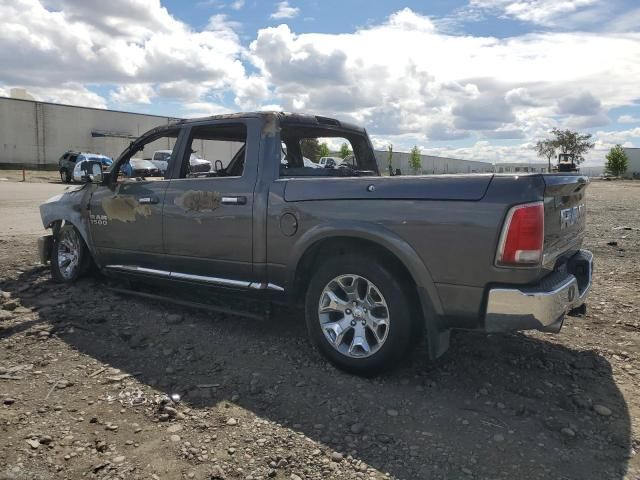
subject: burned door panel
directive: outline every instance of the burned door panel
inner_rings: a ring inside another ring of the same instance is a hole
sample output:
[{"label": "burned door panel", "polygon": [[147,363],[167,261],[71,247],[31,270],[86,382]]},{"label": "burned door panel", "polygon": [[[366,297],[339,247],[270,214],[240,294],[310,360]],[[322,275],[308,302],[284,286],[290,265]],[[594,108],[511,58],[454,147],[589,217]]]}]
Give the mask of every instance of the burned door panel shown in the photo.
[{"label": "burned door panel", "polygon": [[[172,179],[166,192],[163,222],[166,261],[171,271],[185,274],[253,282],[253,223],[254,189],[256,184],[260,139],[258,122],[245,121],[227,122],[212,122],[193,127],[190,135],[191,143],[187,142],[186,152],[217,152],[213,155],[221,156],[224,148],[202,145],[207,142],[219,142],[227,141],[232,144],[227,158],[206,158],[213,165],[223,165],[224,170],[210,172],[208,177],[199,173],[192,177],[182,169],[181,178]],[[188,158],[183,158],[183,166]]]},{"label": "burned door panel", "polygon": [[95,247],[103,265],[134,265],[152,268],[159,268],[163,251],[162,236],[162,215],[164,195],[169,183],[168,181],[142,181],[138,182],[120,182],[113,188],[103,187],[96,190],[90,202],[90,226]]}]

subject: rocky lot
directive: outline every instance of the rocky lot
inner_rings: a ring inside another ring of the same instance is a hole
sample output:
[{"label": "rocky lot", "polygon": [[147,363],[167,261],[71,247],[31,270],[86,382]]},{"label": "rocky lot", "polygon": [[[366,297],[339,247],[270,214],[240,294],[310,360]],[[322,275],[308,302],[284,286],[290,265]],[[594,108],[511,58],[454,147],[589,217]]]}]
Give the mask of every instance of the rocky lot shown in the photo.
[{"label": "rocky lot", "polygon": [[357,378],[331,368],[307,343],[301,311],[278,310],[269,322],[209,313],[114,293],[98,274],[69,288],[52,283],[47,269],[37,264],[33,235],[0,237],[0,478],[21,479],[183,479],[493,479],[640,479],[640,412],[640,182],[595,182],[589,187],[587,247],[595,253],[596,271],[586,317],[569,317],[560,335],[533,333],[489,336],[471,332],[456,332],[447,356],[429,364],[422,346],[396,371],[374,379]]}]

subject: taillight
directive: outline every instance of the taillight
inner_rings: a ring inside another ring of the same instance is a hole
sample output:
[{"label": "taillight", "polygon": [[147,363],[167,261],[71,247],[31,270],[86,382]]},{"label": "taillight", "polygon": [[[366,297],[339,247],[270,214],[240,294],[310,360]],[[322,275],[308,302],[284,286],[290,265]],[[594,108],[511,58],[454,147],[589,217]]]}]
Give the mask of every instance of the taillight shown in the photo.
[{"label": "taillight", "polygon": [[539,264],[542,258],[544,235],[544,209],[542,201],[512,207],[507,215],[501,236],[495,263],[502,266],[522,266]]}]

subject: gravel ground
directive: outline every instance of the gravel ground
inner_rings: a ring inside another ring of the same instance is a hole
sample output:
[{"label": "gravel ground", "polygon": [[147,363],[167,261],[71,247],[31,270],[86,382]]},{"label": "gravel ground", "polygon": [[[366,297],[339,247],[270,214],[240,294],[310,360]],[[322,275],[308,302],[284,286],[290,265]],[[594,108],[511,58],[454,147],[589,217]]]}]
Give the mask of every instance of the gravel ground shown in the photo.
[{"label": "gravel ground", "polygon": [[0,478],[31,479],[119,478],[126,479],[383,479],[639,479],[640,415],[640,294],[640,182],[595,182],[589,187],[587,247],[595,253],[596,271],[587,316],[568,318],[560,335],[533,333],[489,336],[470,332],[456,332],[447,356],[429,364],[421,344],[407,364],[380,378],[362,379],[339,372],[327,364],[307,343],[301,311],[279,310],[268,323],[195,311],[112,293],[97,274],[69,288],[51,283],[48,270],[36,264],[33,235],[0,237],[0,447]]}]

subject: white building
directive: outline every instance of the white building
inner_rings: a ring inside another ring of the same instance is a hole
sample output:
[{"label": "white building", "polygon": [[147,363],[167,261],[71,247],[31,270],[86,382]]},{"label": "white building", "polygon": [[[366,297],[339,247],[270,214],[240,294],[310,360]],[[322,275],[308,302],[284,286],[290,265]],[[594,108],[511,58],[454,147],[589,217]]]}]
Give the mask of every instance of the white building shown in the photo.
[{"label": "white building", "polygon": [[[475,161],[428,155],[421,155],[421,163],[422,167],[419,173],[424,174],[443,174],[466,173],[489,173],[493,172],[493,165],[488,162]],[[393,170],[399,169],[403,175],[410,175],[414,173],[409,166],[410,153],[393,151],[392,166]],[[375,150],[375,155],[380,172],[383,174],[388,174],[388,151],[384,150]]]},{"label": "white building", "polygon": [[494,164],[495,173],[544,173],[548,172],[548,164],[544,163],[528,162],[499,162]]},{"label": "white building", "polygon": [[[40,102],[28,99],[25,95],[18,95],[22,98],[12,98],[0,97],[0,166],[18,168],[22,167],[56,169],[59,157],[67,150],[73,150],[100,153],[114,158],[118,156],[131,141],[152,128],[169,123],[175,119],[168,117]],[[156,145],[157,149],[171,149],[172,145]]]},{"label": "white building", "polygon": [[636,179],[640,179],[640,148],[630,147],[623,147],[628,159],[628,167],[626,171],[622,178]]}]

